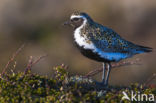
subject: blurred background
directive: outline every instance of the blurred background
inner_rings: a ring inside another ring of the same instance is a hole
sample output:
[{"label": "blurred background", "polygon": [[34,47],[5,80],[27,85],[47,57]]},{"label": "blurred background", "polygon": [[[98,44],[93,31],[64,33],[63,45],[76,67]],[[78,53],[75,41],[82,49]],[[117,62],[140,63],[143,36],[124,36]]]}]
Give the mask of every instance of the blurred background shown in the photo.
[{"label": "blurred background", "polygon": [[[102,24],[111,28],[118,33],[124,38],[137,44],[151,47],[155,49],[156,47],[156,0],[150,0],[150,2],[147,0],[119,0],[115,2],[112,0],[100,0],[98,1],[92,0],[42,0],[0,0],[0,70],[2,71],[13,52],[14,53],[23,43],[27,43],[25,47],[15,60],[17,64],[15,71],[23,71],[27,64],[29,58],[31,55],[35,59],[44,54],[49,54],[45,59],[40,61],[37,65],[33,66],[33,72],[38,73],[42,75],[46,75],[51,76],[53,72],[52,68],[63,63],[69,66],[68,72],[69,71],[71,75],[79,74],[77,75],[83,75],[94,69],[101,68],[102,64],[97,62],[89,59],[81,55],[73,43],[73,29],[69,27],[62,26],[63,22],[69,19],[70,15],[75,11],[82,11],[87,13],[96,21]],[[141,65],[134,65],[117,68],[112,70],[110,80],[110,85],[128,85],[136,82],[143,83],[154,73],[156,73],[156,51],[148,54],[143,54],[137,55],[130,59],[127,60],[133,60],[137,58],[141,58]],[[101,74],[92,77],[95,79],[101,81]],[[9,67],[9,69],[13,69],[14,61]],[[156,83],[155,79],[152,83]]]}]

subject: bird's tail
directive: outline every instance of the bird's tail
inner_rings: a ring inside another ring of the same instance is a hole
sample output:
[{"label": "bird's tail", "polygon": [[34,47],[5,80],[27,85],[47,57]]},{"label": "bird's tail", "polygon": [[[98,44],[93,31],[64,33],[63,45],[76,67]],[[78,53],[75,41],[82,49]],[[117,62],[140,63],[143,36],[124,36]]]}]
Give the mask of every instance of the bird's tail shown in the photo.
[{"label": "bird's tail", "polygon": [[152,52],[153,50],[153,49],[149,47],[141,46],[139,44],[140,51],[147,52]]}]

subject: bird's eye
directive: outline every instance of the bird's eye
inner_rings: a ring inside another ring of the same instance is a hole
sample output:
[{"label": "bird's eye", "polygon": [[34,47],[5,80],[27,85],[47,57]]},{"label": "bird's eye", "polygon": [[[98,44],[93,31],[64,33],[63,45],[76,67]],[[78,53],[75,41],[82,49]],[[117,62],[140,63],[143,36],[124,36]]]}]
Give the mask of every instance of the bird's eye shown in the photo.
[{"label": "bird's eye", "polygon": [[78,21],[80,19],[78,18],[73,18],[73,21]]}]

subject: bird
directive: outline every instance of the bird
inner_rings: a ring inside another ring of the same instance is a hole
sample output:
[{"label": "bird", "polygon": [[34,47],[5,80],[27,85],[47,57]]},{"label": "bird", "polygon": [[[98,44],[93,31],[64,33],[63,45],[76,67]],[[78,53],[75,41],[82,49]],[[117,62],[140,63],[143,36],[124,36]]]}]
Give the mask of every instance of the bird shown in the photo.
[{"label": "bird", "polygon": [[96,22],[86,13],[84,12],[75,11],[77,12],[72,13],[69,20],[64,23],[64,25],[68,25],[72,26],[74,31],[73,35],[75,44],[82,54],[90,59],[94,60],[98,62],[101,62],[103,65],[102,82],[99,83],[105,86],[108,86],[108,82],[111,69],[111,63],[114,62],[119,62],[119,61],[124,59],[129,58],[137,54],[152,52],[152,48],[135,44],[131,42],[126,40],[120,36],[120,35],[110,28]]}]

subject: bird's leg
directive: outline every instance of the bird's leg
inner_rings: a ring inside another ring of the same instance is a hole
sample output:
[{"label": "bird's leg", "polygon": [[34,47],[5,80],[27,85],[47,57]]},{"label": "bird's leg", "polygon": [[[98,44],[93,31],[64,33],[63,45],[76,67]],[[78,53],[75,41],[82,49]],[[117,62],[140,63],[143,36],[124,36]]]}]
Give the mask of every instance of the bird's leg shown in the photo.
[{"label": "bird's leg", "polygon": [[105,73],[106,69],[105,71],[106,67],[105,63],[103,63],[103,69],[102,80],[102,84],[105,84]]},{"label": "bird's leg", "polygon": [[111,64],[109,62],[106,67],[107,67],[107,71],[105,81],[104,85],[107,86],[108,84],[109,77],[111,69]]}]

